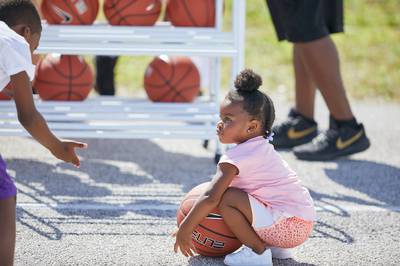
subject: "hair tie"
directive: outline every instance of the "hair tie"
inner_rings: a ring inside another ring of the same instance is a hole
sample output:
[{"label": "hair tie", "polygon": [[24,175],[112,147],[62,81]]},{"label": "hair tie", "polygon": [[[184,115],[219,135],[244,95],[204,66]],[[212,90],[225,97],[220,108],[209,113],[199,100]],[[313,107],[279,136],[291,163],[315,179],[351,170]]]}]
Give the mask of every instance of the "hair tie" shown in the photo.
[{"label": "hair tie", "polygon": [[267,139],[268,142],[272,142],[273,140],[274,133],[272,132],[269,134],[268,135],[269,131],[266,131],[267,135],[266,139]]}]

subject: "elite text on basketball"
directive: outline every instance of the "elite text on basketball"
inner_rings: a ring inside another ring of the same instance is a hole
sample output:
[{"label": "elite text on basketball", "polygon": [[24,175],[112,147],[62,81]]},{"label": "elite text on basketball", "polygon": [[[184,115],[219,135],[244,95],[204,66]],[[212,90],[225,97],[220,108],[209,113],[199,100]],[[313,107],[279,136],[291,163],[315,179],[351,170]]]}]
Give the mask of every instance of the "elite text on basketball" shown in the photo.
[{"label": "elite text on basketball", "polygon": [[217,249],[225,248],[224,247],[225,243],[212,239],[211,238],[202,236],[201,233],[197,232],[198,231],[193,231],[192,234],[192,238],[197,242],[202,245]]}]

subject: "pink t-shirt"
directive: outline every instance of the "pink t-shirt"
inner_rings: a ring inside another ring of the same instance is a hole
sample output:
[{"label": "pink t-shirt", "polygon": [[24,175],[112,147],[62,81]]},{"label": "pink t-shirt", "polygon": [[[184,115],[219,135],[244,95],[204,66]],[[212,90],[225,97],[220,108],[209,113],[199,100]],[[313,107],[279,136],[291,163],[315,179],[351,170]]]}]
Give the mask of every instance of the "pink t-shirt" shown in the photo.
[{"label": "pink t-shirt", "polygon": [[296,174],[281,157],[275,150],[265,137],[259,136],[237,145],[229,149],[221,158],[219,163],[230,163],[238,168],[239,173],[232,181],[230,186],[239,188],[273,209],[310,221],[314,221],[316,217],[313,201],[308,191],[301,183]]}]

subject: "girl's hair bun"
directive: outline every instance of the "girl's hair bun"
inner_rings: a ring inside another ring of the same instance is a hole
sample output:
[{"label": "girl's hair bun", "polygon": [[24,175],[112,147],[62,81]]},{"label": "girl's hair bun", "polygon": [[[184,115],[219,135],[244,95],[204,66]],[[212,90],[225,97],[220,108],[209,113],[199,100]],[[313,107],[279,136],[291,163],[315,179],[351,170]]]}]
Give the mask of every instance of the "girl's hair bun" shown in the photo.
[{"label": "girl's hair bun", "polygon": [[246,92],[252,92],[258,90],[258,88],[262,85],[262,81],[261,77],[250,69],[245,69],[238,74],[234,83],[235,88],[239,91]]}]

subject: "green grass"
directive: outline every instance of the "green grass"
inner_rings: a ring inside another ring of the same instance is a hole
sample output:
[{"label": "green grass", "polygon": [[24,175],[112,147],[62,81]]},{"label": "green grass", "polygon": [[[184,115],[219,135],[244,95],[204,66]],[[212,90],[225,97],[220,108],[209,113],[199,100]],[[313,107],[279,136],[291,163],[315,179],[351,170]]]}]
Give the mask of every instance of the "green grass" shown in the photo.
[{"label": "green grass", "polygon": [[[400,1],[394,0],[352,0],[345,2],[345,34],[334,34],[333,38],[339,51],[343,78],[348,94],[356,98],[382,98],[386,100],[400,101]],[[291,63],[291,44],[277,41],[274,29],[264,0],[248,0],[247,5],[246,46],[245,57],[246,67],[252,68],[262,75],[267,90],[277,90],[281,84],[281,88],[285,88],[289,96],[293,94],[293,75]],[[135,56],[130,57],[122,56],[118,64],[116,80],[119,90],[127,89],[129,94],[142,87],[144,70],[153,57]],[[228,88],[230,81],[230,60],[223,59],[223,88]],[[226,0],[225,25],[229,25],[230,21],[231,0]]]}]

